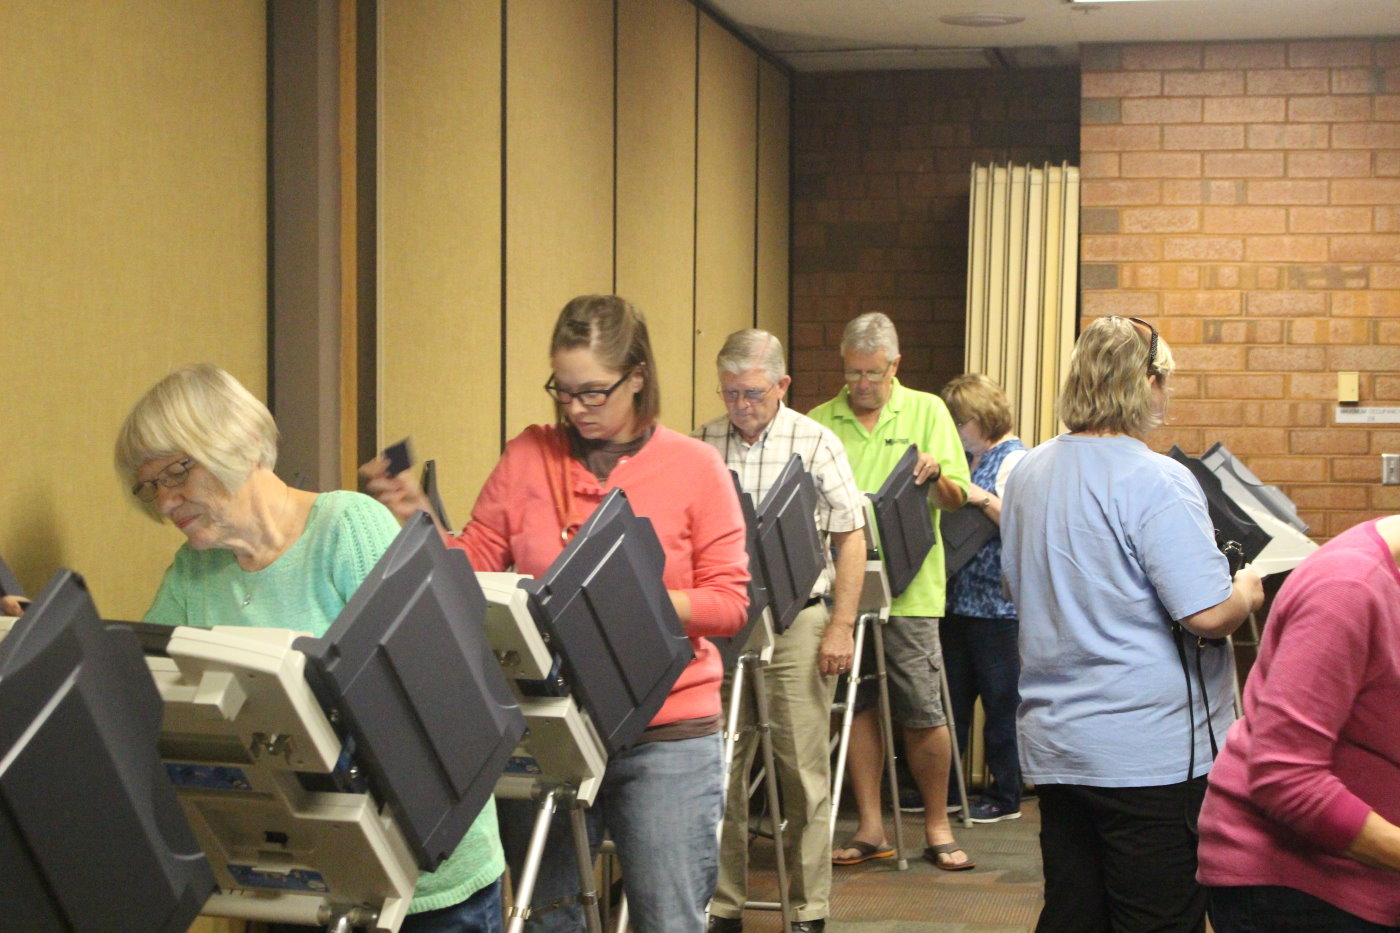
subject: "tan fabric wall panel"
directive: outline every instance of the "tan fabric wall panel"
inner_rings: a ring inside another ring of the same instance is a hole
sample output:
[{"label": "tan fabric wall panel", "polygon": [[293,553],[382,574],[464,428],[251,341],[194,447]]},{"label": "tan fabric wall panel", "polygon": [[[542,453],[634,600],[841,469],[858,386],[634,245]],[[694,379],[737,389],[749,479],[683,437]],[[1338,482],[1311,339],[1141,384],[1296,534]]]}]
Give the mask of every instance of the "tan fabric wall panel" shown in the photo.
[{"label": "tan fabric wall panel", "polygon": [[696,328],[695,360],[696,420],[702,422],[724,412],[715,392],[714,359],[726,336],[734,330],[754,325],[757,73],[758,55],[707,17],[701,21],[700,36],[697,222]]},{"label": "tan fabric wall panel", "polygon": [[83,573],[104,616],[132,618],[144,612],[182,536],[168,525],[158,527],[126,503],[112,472],[112,444],[121,421],[138,394],[176,365],[205,359],[224,366],[262,397],[266,381],[265,5],[259,1],[149,3],[144,0],[93,0],[59,6],[42,0],[7,0],[0,8],[0,166],[0,243],[0,313],[7,347],[1,423],[12,453],[0,461],[0,552],[34,593],[61,564]]},{"label": "tan fabric wall panel", "polygon": [[379,447],[411,434],[417,457],[436,460],[445,508],[453,523],[462,523],[499,453],[501,360],[500,6],[493,3],[461,3],[456,0],[399,0],[380,6],[379,332],[378,415]]},{"label": "tan fabric wall panel", "polygon": [[757,326],[779,336],[788,348],[789,272],[790,82],[788,76],[769,62],[759,61],[758,156],[756,298]]},{"label": "tan fabric wall panel", "polygon": [[685,0],[618,0],[618,97],[616,291],[635,303],[647,317],[662,388],[662,422],[679,430],[689,429],[693,402],[691,377],[694,328],[695,201],[695,77],[697,9]]},{"label": "tan fabric wall panel", "polygon": [[553,421],[553,407],[540,387],[548,377],[548,342],[556,316],[566,301],[579,294],[613,291],[613,4],[608,0],[512,0],[507,6],[506,116],[506,332],[505,431],[509,439],[530,423]]}]

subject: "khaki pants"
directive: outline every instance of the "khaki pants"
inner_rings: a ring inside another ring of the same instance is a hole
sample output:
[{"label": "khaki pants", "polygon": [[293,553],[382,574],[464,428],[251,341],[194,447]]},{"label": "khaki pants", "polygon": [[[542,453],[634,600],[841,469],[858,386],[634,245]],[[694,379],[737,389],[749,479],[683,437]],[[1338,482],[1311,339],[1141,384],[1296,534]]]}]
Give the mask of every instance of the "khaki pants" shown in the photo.
[{"label": "khaki pants", "polygon": [[[776,639],[772,662],[763,670],[770,711],[772,741],[786,827],[784,838],[790,900],[795,922],[827,918],[831,880],[829,719],[836,678],[822,676],[818,669],[818,649],[830,615],[826,606],[820,603],[802,611],[787,631]],[[758,746],[751,689],[745,683],[739,717],[740,736],[729,778],[722,840],[719,880],[710,913],[715,916],[734,918],[741,916],[747,893],[749,799],[747,781]],[[732,674],[726,677],[724,694],[727,712],[732,683]]]}]

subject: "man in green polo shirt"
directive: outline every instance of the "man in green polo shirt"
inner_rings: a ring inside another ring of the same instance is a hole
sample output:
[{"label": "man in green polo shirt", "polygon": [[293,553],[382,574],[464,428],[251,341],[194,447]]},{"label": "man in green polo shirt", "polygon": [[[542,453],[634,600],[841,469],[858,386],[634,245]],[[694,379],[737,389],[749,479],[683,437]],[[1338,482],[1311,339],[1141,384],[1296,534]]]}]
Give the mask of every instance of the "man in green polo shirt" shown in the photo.
[{"label": "man in green polo shirt", "polygon": [[[918,448],[915,482],[928,485],[930,508],[956,509],[965,502],[970,479],[966,458],[953,419],[939,396],[906,388],[896,379],[900,358],[895,327],[886,315],[874,311],[850,321],[840,342],[846,385],[835,398],[812,409],[808,416],[831,429],[844,444],[858,486],[865,492],[877,491],[911,443]],[[926,860],[943,870],[965,870],[975,865],[954,840],[945,805],[951,760],[951,744],[941,696],[942,659],[937,630],[945,599],[944,555],[941,541],[935,544],[912,583],[892,604],[884,643],[893,718],[902,726],[907,760],[925,806]],[[846,845],[833,850],[833,862],[840,866],[895,855],[887,840],[880,804],[880,784],[884,755],[876,707],[860,703],[852,725],[848,761],[860,824]]]}]

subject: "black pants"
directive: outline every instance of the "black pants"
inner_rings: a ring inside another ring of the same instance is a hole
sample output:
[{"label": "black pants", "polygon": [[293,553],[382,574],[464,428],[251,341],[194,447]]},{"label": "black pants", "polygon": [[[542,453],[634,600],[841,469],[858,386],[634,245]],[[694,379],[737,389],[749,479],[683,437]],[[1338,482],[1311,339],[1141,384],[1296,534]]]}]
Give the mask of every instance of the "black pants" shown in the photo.
[{"label": "black pants", "polygon": [[1209,891],[1211,921],[1217,933],[1359,933],[1391,933],[1400,928],[1370,922],[1300,890],[1279,886],[1212,887]]},{"label": "black pants", "polygon": [[1157,933],[1202,933],[1207,893],[1195,880],[1197,839],[1194,829],[1207,780],[1203,777],[1184,783],[1154,787],[1106,788],[1064,784],[1039,786],[1042,826],[1040,836],[1045,884],[1045,903],[1036,933]]}]

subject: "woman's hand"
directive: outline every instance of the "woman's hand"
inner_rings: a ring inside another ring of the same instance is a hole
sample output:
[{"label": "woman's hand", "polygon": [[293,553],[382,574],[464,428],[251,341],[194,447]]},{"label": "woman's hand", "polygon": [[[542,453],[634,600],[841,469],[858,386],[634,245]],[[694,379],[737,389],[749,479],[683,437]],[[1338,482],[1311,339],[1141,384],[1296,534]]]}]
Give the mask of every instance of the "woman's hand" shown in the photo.
[{"label": "woman's hand", "polygon": [[366,492],[382,503],[403,523],[417,511],[421,510],[433,514],[431,504],[410,471],[403,471],[391,477],[387,472],[389,462],[383,457],[377,457],[360,466],[359,473],[364,478]]},{"label": "woman's hand", "polygon": [[0,616],[18,617],[23,614],[30,601],[22,597],[7,595],[5,596],[0,596]]}]

